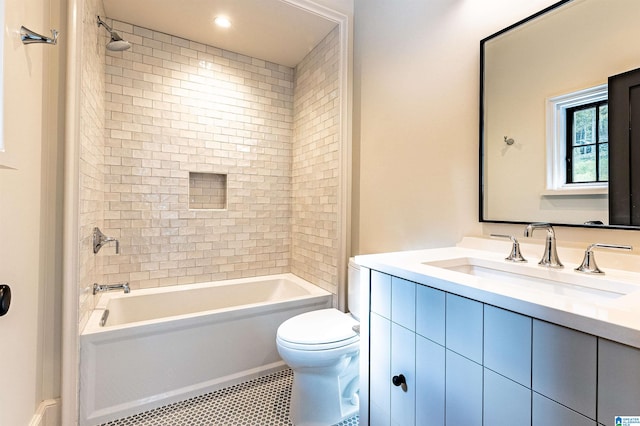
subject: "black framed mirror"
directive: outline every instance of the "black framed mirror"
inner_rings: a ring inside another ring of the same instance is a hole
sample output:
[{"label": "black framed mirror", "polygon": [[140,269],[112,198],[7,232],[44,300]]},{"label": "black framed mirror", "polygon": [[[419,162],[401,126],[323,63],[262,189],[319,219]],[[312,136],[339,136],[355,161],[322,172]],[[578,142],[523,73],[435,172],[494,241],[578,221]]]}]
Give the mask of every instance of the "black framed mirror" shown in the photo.
[{"label": "black framed mirror", "polygon": [[[624,157],[608,139],[607,108],[587,109],[576,117],[581,126],[566,125],[568,118],[582,105],[608,105],[608,78],[640,67],[640,51],[635,40],[640,39],[640,26],[636,23],[640,12],[640,2],[633,0],[563,0],[480,41],[480,119],[479,126],[480,194],[480,222],[525,223],[544,221],[558,225],[634,229],[640,227],[610,215],[609,179],[630,179],[633,161],[625,174],[618,166],[609,174],[609,150],[616,150],[610,157]],[[621,195],[630,199],[630,192]]]}]

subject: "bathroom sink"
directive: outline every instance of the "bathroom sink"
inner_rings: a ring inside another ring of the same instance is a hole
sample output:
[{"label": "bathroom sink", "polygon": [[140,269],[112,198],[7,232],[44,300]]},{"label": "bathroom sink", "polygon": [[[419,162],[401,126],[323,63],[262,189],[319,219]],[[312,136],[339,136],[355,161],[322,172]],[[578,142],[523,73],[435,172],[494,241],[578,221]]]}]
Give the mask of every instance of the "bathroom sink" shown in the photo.
[{"label": "bathroom sink", "polygon": [[601,276],[586,275],[576,272],[571,268],[566,267],[560,270],[541,267],[535,264],[518,264],[471,257],[460,257],[443,260],[426,262],[422,264],[434,267],[443,268],[451,271],[488,279],[498,283],[505,283],[552,294],[591,300],[616,299],[634,292],[640,289],[639,285],[629,282],[608,278],[607,275]]}]

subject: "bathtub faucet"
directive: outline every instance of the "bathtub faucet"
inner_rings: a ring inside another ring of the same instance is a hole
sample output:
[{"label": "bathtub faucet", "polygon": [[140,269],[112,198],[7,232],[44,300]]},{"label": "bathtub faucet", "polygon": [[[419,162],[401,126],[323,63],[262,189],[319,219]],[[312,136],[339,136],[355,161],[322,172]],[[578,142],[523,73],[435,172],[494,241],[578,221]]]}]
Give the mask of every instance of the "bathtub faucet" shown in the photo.
[{"label": "bathtub faucet", "polygon": [[123,289],[125,294],[126,293],[130,293],[130,289],[128,281],[124,283],[115,284],[107,285],[102,285],[95,283],[93,285],[93,295],[95,295],[99,292],[103,292],[113,290],[119,289]]}]

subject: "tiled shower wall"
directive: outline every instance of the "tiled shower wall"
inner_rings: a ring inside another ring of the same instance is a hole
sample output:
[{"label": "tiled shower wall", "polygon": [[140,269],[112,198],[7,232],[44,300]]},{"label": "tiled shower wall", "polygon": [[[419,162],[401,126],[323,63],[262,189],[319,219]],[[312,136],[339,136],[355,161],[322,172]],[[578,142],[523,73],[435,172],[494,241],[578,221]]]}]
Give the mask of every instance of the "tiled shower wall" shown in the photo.
[{"label": "tiled shower wall", "polygon": [[[126,52],[106,52],[105,92],[97,94],[97,84],[87,83],[90,98],[106,97],[103,180],[98,192],[83,188],[81,205],[104,193],[96,208],[103,207],[100,217],[86,223],[99,223],[106,234],[120,239],[121,254],[115,255],[112,246],[106,246],[94,259],[103,259],[104,282],[129,281],[133,289],[288,272],[293,272],[335,293],[337,288],[337,216],[336,203],[338,159],[337,90],[337,28],[302,62],[297,70],[113,20],[113,28],[134,45]],[[226,209],[189,209],[189,173],[213,173],[226,180]],[[92,306],[80,305],[84,317]],[[91,234],[88,228],[81,230],[82,239]],[[82,257],[91,252],[90,248],[81,248]],[[103,160],[96,152],[96,164]]]},{"label": "tiled shower wall", "polygon": [[[121,240],[121,255],[108,255],[104,269],[110,281],[129,281],[133,288],[162,286],[288,272],[290,268],[292,110],[293,94],[293,69],[120,22],[114,22],[114,28],[133,44],[132,50],[119,53],[107,52],[106,80],[105,227]],[[227,186],[227,210],[189,209],[189,172],[224,174]]]},{"label": "tiled shower wall", "polygon": [[294,142],[292,168],[293,191],[292,244],[292,272],[303,278],[337,295],[338,287],[337,263],[338,259],[338,208],[340,113],[339,82],[339,30],[336,26],[296,68],[294,95]]},{"label": "tiled shower wall", "polygon": [[106,37],[96,23],[96,15],[104,15],[102,0],[88,0],[84,5],[84,10],[81,29],[82,33],[82,46],[79,133],[79,213],[78,217],[79,245],[78,274],[79,314],[80,328],[84,327],[93,306],[93,298],[90,291],[93,282],[103,282],[102,268],[103,258],[92,253],[92,231],[95,226],[103,227],[104,195],[103,173],[105,124],[105,78],[104,74]]}]

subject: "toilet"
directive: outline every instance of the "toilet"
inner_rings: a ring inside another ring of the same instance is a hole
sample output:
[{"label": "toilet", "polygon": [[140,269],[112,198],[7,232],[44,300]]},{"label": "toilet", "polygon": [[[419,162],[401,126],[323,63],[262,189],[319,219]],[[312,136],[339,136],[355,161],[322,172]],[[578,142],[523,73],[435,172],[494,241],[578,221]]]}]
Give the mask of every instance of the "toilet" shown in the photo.
[{"label": "toilet", "polygon": [[359,326],[359,295],[360,283],[358,266],[350,259],[348,282],[348,303],[351,312],[346,314],[334,308],[312,311],[291,318],[282,323],[278,329],[276,341],[278,351],[282,359],[293,371],[293,383],[290,407],[290,419],[295,426],[330,426],[357,414],[359,406],[359,352],[360,338],[353,326]]}]

